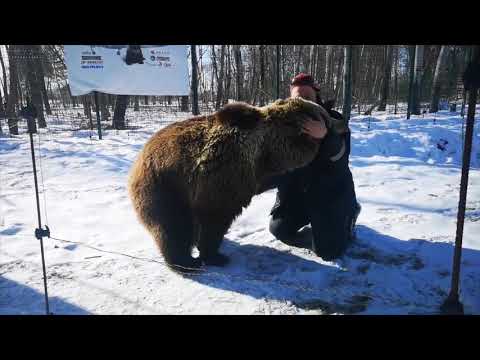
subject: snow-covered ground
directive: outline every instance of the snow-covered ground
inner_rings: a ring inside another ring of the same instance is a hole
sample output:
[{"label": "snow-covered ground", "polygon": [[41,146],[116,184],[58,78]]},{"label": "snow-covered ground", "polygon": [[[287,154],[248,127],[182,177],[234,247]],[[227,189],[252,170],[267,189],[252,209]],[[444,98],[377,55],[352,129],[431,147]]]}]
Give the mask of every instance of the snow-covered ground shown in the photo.
[{"label": "snow-covered ground", "polygon": [[[52,239],[44,238],[51,311],[57,314],[319,314],[323,313],[390,314],[434,313],[449,291],[461,168],[462,122],[458,115],[442,112],[436,115],[414,116],[408,122],[404,117],[377,113],[372,116],[354,116],[351,122],[352,136],[351,164],[358,198],[363,207],[358,223],[358,240],[339,261],[325,262],[306,249],[292,248],[276,240],[268,231],[268,213],[274,202],[275,191],[269,191],[256,197],[227,233],[221,250],[231,256],[231,264],[224,268],[209,267],[205,273],[186,278],[167,270],[151,238],[136,220],[126,192],[126,177],[132,162],[146,140],[159,127],[148,117],[149,128],[126,132],[104,131],[104,140],[89,139],[90,131],[41,134],[40,145],[35,137],[40,180],[43,223],[50,225]],[[43,287],[39,241],[33,237],[37,219],[28,135],[24,134],[14,138],[0,137],[0,314],[42,314],[44,310]],[[461,276],[461,299],[467,313],[480,314],[480,140],[477,120],[470,175]],[[161,115],[162,124],[183,118],[181,113],[167,118]]]}]

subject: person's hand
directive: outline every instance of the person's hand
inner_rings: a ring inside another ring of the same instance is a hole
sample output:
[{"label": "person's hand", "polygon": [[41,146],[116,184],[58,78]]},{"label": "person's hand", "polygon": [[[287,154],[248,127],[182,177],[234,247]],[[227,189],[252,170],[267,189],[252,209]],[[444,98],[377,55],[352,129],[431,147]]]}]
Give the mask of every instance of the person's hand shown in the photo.
[{"label": "person's hand", "polygon": [[315,121],[310,119],[306,119],[303,124],[302,131],[303,133],[307,134],[315,139],[322,139],[326,136],[328,131],[324,121],[322,118],[320,121]]}]

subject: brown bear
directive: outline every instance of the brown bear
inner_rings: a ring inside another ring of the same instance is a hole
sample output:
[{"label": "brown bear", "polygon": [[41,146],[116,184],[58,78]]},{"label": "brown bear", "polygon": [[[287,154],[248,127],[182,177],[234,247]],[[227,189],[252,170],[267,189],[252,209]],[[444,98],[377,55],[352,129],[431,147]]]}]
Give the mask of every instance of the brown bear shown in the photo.
[{"label": "brown bear", "polygon": [[[318,142],[301,131],[306,116],[326,120],[329,128],[338,132],[346,132],[346,127],[342,122],[330,118],[325,109],[315,103],[299,98],[284,100],[279,100],[268,106],[256,107],[243,103],[231,103],[211,115],[199,116],[174,123],[158,131],[145,145],[132,167],[128,185],[130,196],[139,219],[152,235],[170,268],[183,273],[198,269],[202,264],[221,266],[228,262],[228,258],[218,251],[224,235],[234,220],[251,201],[263,179],[308,164],[315,156],[319,146]],[[194,259],[191,253],[193,246],[197,246],[200,256]]]}]

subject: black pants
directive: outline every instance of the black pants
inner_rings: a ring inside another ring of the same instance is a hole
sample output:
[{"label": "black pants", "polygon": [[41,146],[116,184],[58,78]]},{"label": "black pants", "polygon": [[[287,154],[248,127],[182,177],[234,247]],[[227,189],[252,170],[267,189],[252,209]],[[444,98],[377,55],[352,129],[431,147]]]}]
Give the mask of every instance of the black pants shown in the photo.
[{"label": "black pants", "polygon": [[270,223],[270,232],[278,239],[289,245],[294,245],[298,230],[311,223],[313,239],[311,246],[316,255],[328,261],[336,258],[342,255],[352,240],[352,228],[357,208],[357,203],[351,173],[345,177],[341,184],[337,183],[332,186],[317,187],[307,192],[303,196],[286,202],[273,214]]}]

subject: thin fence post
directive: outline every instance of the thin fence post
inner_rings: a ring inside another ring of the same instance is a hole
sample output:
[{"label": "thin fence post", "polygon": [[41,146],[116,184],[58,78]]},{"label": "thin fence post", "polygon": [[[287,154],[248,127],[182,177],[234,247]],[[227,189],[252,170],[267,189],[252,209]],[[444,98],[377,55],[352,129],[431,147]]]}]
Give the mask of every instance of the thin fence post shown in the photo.
[{"label": "thin fence post", "polygon": [[[478,94],[477,78],[473,85],[469,85],[468,91],[469,95],[467,119],[465,138],[465,143],[463,151],[461,180],[460,187],[455,245],[452,271],[451,290],[446,300],[442,305],[442,311],[450,313],[463,314],[463,306],[459,299],[459,286],[463,233],[465,216],[467,192],[468,188],[468,180],[472,147],[472,142],[475,116],[476,106],[476,101]],[[480,71],[480,46],[475,46],[475,54],[472,59],[470,65],[475,71]],[[466,78],[471,75],[466,73],[464,80],[465,83],[471,83],[472,79]]]},{"label": "thin fence post", "polygon": [[35,237],[40,241],[41,253],[42,269],[43,273],[44,293],[45,299],[46,315],[51,315],[49,307],[48,289],[47,282],[47,278],[44,253],[43,238],[45,236],[50,237],[50,232],[48,226],[46,226],[46,230],[42,229],[39,196],[37,174],[35,156],[33,138],[33,133],[36,132],[35,119],[33,116],[28,115],[27,117],[28,131],[30,140],[30,144],[32,160],[32,164],[33,170],[36,201],[38,223],[38,227],[35,231]]}]

